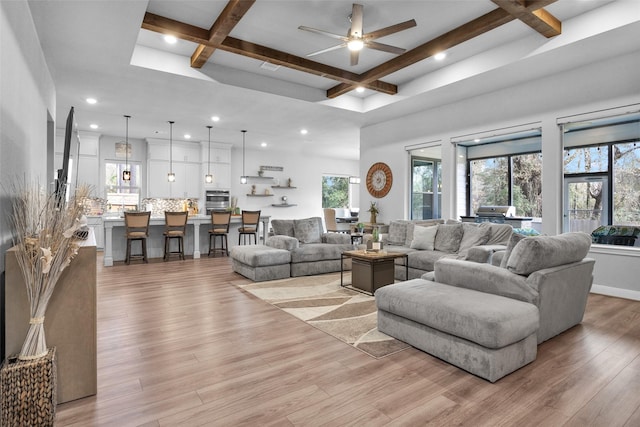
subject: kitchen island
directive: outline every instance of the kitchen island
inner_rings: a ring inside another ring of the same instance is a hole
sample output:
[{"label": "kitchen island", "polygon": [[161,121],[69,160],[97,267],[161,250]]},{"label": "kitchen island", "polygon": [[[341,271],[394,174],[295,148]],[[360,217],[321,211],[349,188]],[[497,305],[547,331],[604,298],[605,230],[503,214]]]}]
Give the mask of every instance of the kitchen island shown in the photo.
[{"label": "kitchen island", "polygon": [[[125,261],[126,251],[125,223],[123,217],[115,217],[103,216],[104,230],[104,266],[113,266],[114,261]],[[202,252],[208,254],[209,244],[209,235],[208,231],[211,227],[211,217],[207,215],[193,215],[188,217],[186,234],[184,238],[184,247],[185,255],[191,255],[195,258],[200,258]],[[147,241],[147,258],[162,258],[164,254],[164,238],[165,220],[163,215],[162,217],[151,217],[150,221],[149,234]],[[228,241],[229,247],[237,245],[238,235],[237,229],[242,225],[241,215],[233,215],[231,219]],[[261,226],[259,232],[262,242],[266,241],[270,216],[260,216]],[[133,251],[138,251],[139,247],[134,243]]]}]

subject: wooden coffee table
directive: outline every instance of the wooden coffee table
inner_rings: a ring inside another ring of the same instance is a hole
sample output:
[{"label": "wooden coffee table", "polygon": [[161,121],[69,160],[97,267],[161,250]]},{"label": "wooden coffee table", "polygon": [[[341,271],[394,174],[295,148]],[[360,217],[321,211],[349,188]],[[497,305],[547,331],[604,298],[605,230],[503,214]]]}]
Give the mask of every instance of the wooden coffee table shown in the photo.
[{"label": "wooden coffee table", "polygon": [[343,280],[343,260],[347,258],[352,258],[352,280],[351,287],[359,291],[373,295],[377,289],[386,285],[394,283],[394,260],[397,258],[405,258],[406,277],[408,277],[408,255],[404,253],[382,251],[376,252],[361,250],[344,251],[341,255],[341,286],[346,287]]}]

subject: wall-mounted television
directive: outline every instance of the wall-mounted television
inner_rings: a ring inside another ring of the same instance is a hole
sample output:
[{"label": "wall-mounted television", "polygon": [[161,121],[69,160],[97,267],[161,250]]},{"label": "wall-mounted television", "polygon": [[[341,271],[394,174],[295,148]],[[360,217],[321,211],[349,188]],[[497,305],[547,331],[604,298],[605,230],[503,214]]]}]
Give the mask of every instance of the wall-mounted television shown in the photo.
[{"label": "wall-mounted television", "polygon": [[71,143],[72,136],[74,132],[73,126],[74,124],[74,107],[72,106],[68,114],[66,122],[62,164],[60,169],[57,170],[57,176],[55,180],[55,193],[59,205],[64,205],[66,200],[67,188],[68,184]]}]

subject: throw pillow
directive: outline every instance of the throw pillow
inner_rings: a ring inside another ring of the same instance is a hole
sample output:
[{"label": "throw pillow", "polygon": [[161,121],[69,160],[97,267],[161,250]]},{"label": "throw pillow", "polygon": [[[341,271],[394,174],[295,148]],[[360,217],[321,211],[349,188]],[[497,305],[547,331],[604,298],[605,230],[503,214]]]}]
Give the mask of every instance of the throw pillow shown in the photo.
[{"label": "throw pillow", "polygon": [[487,227],[483,227],[478,225],[474,223],[462,223],[463,229],[463,236],[460,243],[458,251],[461,252],[470,248],[474,246],[483,245],[489,240],[491,230]]},{"label": "throw pillow", "polygon": [[306,218],[308,219],[294,220],[293,224],[295,236],[301,243],[321,243],[321,231],[319,227],[318,221],[314,218]]},{"label": "throw pillow", "polygon": [[284,220],[272,219],[271,224],[272,228],[275,235],[282,235],[292,237],[294,237],[294,227],[293,220]]},{"label": "throw pillow", "polygon": [[542,269],[549,268],[580,261],[586,257],[591,245],[591,236],[582,232],[571,232],[555,236],[539,236],[527,237],[522,240],[516,245],[511,253],[507,262],[507,269],[515,274],[524,275],[528,275],[534,272]]},{"label": "throw pillow", "polygon": [[515,246],[522,240],[527,236],[517,233],[513,233],[510,239],[502,259],[500,265],[503,268],[507,268],[508,260]]},{"label": "throw pillow", "polygon": [[413,249],[428,250],[434,250],[434,245],[436,234],[438,230],[438,225],[434,226],[426,227],[418,226],[414,226],[413,239],[409,247]]},{"label": "throw pillow", "polygon": [[501,244],[503,245],[507,245],[512,234],[513,230],[512,226],[508,224],[488,223],[482,223],[487,225],[491,231],[490,237],[486,244],[489,245],[497,245]]},{"label": "throw pillow", "polygon": [[448,253],[454,253],[458,251],[463,235],[463,227],[461,222],[456,224],[439,224],[437,227],[437,231],[434,245],[436,250]]}]

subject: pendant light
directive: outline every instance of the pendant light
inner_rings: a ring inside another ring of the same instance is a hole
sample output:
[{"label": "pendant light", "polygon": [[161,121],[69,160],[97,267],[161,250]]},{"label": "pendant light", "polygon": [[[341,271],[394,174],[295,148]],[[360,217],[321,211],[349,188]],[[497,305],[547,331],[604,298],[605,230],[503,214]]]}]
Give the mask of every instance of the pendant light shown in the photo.
[{"label": "pendant light", "polygon": [[174,122],[175,121],[169,121],[170,127],[170,170],[167,176],[168,181],[171,182],[175,182],[175,173],[173,173],[172,166],[172,129]]},{"label": "pendant light", "polygon": [[248,178],[245,174],[245,142],[246,130],[242,130],[243,138],[243,149],[242,153],[243,165],[243,171],[242,175],[240,179],[241,184],[246,184],[248,180]]},{"label": "pendant light", "polygon": [[209,134],[208,139],[208,171],[206,175],[205,176],[205,183],[212,183],[213,181],[213,176],[210,171],[210,167],[211,147],[211,129],[212,127],[213,126],[209,125],[207,126]]},{"label": "pendant light", "polygon": [[129,144],[128,143],[128,127],[129,119],[132,117],[128,115],[123,115],[126,119],[126,127],[125,150],[125,156],[126,160],[125,163],[125,167],[122,173],[122,181],[125,182],[130,182],[131,178],[131,171],[129,170],[128,159]]}]

